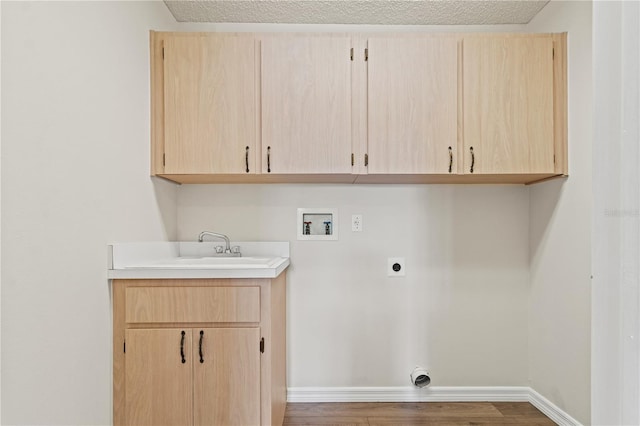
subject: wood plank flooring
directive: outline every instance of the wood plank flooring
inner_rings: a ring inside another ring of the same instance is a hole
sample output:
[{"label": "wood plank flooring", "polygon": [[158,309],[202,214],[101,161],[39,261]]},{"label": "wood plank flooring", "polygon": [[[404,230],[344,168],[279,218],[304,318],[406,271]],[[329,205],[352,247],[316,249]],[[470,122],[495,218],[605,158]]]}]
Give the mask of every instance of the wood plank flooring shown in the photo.
[{"label": "wood plank flooring", "polygon": [[528,402],[430,402],[426,403],[288,403],[283,424],[288,426],[299,425],[338,425],[342,426],[359,425],[382,425],[386,426],[397,425],[472,426],[507,425],[522,426],[526,425],[537,426],[552,426],[556,424]]}]

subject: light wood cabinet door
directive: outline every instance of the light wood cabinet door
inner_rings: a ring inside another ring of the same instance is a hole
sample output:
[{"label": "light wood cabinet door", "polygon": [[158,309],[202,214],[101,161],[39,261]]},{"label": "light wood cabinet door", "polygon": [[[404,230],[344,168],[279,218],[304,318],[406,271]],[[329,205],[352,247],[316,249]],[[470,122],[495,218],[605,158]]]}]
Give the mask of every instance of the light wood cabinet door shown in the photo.
[{"label": "light wood cabinet door", "polygon": [[554,131],[553,42],[551,37],[519,36],[487,37],[465,38],[463,44],[464,154],[464,173],[485,174],[554,173]]},{"label": "light wood cabinet door", "polygon": [[[133,426],[192,425],[192,409],[192,339],[191,330],[169,329],[127,329],[125,334],[126,342],[125,379],[126,398],[125,398],[126,424]],[[184,363],[181,351],[181,346],[184,353]]]},{"label": "light wood cabinet door", "polygon": [[165,157],[164,174],[240,174],[255,173],[256,125],[256,84],[255,43],[253,37],[215,34],[176,34],[166,36],[164,40],[164,112],[165,126],[164,141]]},{"label": "light wood cabinet door", "polygon": [[211,425],[247,426],[260,424],[260,356],[259,345],[260,335],[259,328],[208,328],[194,330],[194,424],[198,426]]},{"label": "light wood cabinet door", "polygon": [[368,39],[368,174],[443,174],[456,173],[458,93],[458,41],[454,38],[415,36],[408,37],[376,37]]},{"label": "light wood cabinet door", "polygon": [[274,36],[265,38],[261,41],[262,139],[262,172],[276,174],[351,174],[351,85],[350,36]]}]

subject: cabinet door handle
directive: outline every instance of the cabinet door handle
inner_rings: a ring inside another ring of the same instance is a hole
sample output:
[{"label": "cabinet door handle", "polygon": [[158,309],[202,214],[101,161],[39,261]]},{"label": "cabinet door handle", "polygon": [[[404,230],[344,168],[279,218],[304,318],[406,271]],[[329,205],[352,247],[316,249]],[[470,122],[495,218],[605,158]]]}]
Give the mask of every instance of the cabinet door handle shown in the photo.
[{"label": "cabinet door handle", "polygon": [[449,173],[452,173],[452,167],[453,159],[452,150],[451,146],[448,147],[449,155],[449,167],[448,169]]},{"label": "cabinet door handle", "polygon": [[185,355],[184,351],[184,347],[185,335],[186,334],[184,330],[182,331],[181,332],[181,340],[180,347],[181,361],[183,364],[186,363]]},{"label": "cabinet door handle", "polygon": [[470,169],[470,173],[472,173],[474,172],[474,168],[475,158],[473,147],[470,147],[471,159],[472,159]]},{"label": "cabinet door handle", "polygon": [[246,146],[245,155],[246,173],[249,173],[249,146]]},{"label": "cabinet door handle", "polygon": [[199,347],[199,349],[200,363],[204,363],[203,355],[203,351],[202,347],[203,341],[204,332],[202,329],[200,332]]},{"label": "cabinet door handle", "polygon": [[270,165],[270,146],[268,146],[267,149],[267,170],[269,174],[271,172]]}]

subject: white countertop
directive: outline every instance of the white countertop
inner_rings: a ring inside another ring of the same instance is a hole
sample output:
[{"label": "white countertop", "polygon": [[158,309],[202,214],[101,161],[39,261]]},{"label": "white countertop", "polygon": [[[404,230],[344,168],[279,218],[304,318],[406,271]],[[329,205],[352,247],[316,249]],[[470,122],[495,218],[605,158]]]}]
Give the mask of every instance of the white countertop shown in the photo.
[{"label": "white countertop", "polygon": [[146,242],[142,243],[115,243],[108,246],[108,279],[185,279],[228,278],[275,278],[289,266],[289,242],[232,242],[231,246],[239,246],[243,257],[247,259],[247,263],[243,265],[242,258],[232,257],[229,262],[216,265],[207,264],[206,260],[199,264],[198,259],[211,256],[215,253],[215,248],[220,242]]}]

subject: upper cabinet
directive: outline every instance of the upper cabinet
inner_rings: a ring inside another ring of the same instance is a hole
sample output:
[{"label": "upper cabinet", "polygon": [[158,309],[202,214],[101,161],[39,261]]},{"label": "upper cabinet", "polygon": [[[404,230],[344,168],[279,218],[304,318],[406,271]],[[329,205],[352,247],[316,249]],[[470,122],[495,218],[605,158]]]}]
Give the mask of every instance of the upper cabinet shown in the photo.
[{"label": "upper cabinet", "polygon": [[171,34],[163,37],[163,84],[162,90],[164,113],[164,174],[236,174],[255,173],[256,139],[256,83],[255,42],[253,37],[215,34]]},{"label": "upper cabinet", "polygon": [[554,173],[553,114],[554,99],[553,40],[549,37],[510,37],[469,38],[464,40],[463,60],[464,150],[464,173],[485,174],[535,174]]},{"label": "upper cabinet", "polygon": [[351,174],[351,83],[350,36],[270,36],[261,40],[262,173],[285,174]]},{"label": "upper cabinet", "polygon": [[442,174],[455,173],[454,158],[457,154],[458,62],[458,40],[452,38],[418,36],[400,37],[377,37],[368,39],[367,56],[368,66],[367,92],[368,130],[367,150],[368,174]]},{"label": "upper cabinet", "polygon": [[529,183],[567,174],[566,34],[273,34],[165,33],[151,32],[152,87],[152,174],[183,183],[235,182],[490,183]]}]

